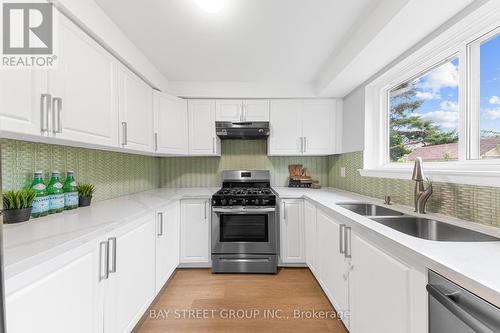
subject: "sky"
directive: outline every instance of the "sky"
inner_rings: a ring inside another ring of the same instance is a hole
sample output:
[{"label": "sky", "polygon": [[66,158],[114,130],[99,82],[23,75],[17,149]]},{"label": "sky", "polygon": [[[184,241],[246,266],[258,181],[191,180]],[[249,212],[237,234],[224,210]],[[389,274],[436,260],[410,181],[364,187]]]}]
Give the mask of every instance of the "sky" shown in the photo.
[{"label": "sky", "polygon": [[[430,120],[440,126],[442,130],[447,131],[458,130],[458,84],[459,79],[458,66],[459,66],[458,57],[443,64],[415,81],[417,89],[417,97],[424,101],[419,109],[415,110],[414,114],[419,114],[425,119]],[[481,47],[480,52],[480,60],[481,64],[480,77],[481,92],[480,97],[481,121],[481,130],[487,130],[500,132],[500,34],[486,42]]]}]

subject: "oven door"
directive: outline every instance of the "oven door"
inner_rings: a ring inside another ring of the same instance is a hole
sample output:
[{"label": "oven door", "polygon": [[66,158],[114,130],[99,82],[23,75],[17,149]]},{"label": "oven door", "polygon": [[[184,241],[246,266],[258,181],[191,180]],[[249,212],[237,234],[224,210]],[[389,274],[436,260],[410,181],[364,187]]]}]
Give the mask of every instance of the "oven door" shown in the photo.
[{"label": "oven door", "polygon": [[213,208],[212,225],[212,254],[276,254],[276,227],[275,208],[256,208],[254,209],[241,207],[243,208]]}]

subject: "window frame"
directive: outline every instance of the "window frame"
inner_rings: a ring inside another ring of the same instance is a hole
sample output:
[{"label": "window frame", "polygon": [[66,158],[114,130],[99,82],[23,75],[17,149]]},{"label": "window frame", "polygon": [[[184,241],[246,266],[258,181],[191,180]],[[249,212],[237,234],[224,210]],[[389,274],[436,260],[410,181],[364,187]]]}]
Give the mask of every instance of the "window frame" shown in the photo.
[{"label": "window frame", "polygon": [[358,171],[364,176],[389,178],[410,179],[413,166],[411,163],[394,163],[390,161],[389,148],[389,93],[392,88],[416,78],[454,58],[458,58],[459,68],[458,100],[459,106],[459,152],[458,161],[424,162],[426,174],[436,181],[477,185],[500,186],[500,159],[473,159],[479,157],[480,133],[480,111],[479,48],[481,43],[500,33],[500,9],[492,2],[488,2],[445,30],[366,85],[365,90],[365,144],[363,168]]}]

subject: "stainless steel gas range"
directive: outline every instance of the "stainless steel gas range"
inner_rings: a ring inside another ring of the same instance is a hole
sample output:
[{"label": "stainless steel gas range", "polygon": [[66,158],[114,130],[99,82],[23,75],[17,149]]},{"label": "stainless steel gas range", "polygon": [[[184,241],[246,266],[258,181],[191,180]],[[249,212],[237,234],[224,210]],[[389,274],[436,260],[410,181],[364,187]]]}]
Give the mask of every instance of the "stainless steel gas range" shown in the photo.
[{"label": "stainless steel gas range", "polygon": [[263,170],[256,170],[252,171],[223,171],[223,186],[212,198],[212,272],[217,273],[276,273],[277,269],[278,229],[278,220],[276,216],[276,197],[270,186],[270,172]]}]

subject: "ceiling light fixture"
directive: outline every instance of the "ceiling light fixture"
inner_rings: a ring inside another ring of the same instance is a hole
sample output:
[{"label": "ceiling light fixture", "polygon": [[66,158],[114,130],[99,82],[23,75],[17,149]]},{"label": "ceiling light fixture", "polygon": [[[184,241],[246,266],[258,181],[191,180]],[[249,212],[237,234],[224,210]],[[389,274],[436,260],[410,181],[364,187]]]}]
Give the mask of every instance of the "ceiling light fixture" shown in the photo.
[{"label": "ceiling light fixture", "polygon": [[218,12],[224,7],[225,1],[226,0],[196,0],[197,5],[204,11],[211,14],[214,14]]}]

